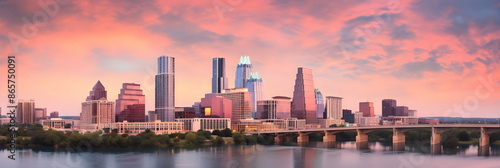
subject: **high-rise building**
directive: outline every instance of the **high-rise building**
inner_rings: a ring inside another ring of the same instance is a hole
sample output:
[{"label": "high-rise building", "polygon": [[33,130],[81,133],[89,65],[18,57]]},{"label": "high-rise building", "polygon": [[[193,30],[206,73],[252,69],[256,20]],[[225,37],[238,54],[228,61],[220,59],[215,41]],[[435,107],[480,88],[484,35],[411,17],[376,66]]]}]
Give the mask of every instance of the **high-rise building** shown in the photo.
[{"label": "high-rise building", "polygon": [[316,88],[315,91],[316,108],[316,112],[317,118],[325,118],[325,105],[322,93],[320,92],[318,88]]},{"label": "high-rise building", "polygon": [[213,65],[212,84],[212,93],[221,93],[221,91],[228,88],[228,81],[226,76],[225,63],[225,58],[221,58],[215,57],[217,58],[213,58]]},{"label": "high-rise building", "polygon": [[308,68],[299,67],[296,77],[293,95],[292,106],[291,112],[292,118],[306,119],[306,124],[317,124],[316,106],[314,86],[312,70]]},{"label": "high-rise building", "polygon": [[47,108],[35,108],[34,112],[35,114],[34,113],[35,117],[35,121],[43,120],[47,118]]},{"label": "high-rise building", "polygon": [[155,122],[157,117],[156,112],[157,111],[148,111],[148,122]]},{"label": "high-rise building", "polygon": [[104,97],[106,100],[107,98],[107,92],[101,82],[98,79],[98,81],[90,92],[88,97],[87,97],[86,101],[95,100],[99,100]]},{"label": "high-rise building", "polygon": [[251,105],[252,117],[254,118],[256,117],[257,107],[257,101],[258,101],[262,100],[264,96],[263,93],[263,81],[260,77],[258,73],[251,73],[250,77],[247,79],[246,83],[246,87],[251,94]]},{"label": "high-rise building", "polygon": [[162,56],[158,58],[158,73],[155,78],[155,108],[157,116],[157,119],[163,122],[173,122],[175,119],[175,58],[166,56]]},{"label": "high-rise building", "polygon": [[[116,122],[115,121],[115,103],[111,101],[107,101],[107,93],[103,85],[98,81],[91,92],[89,98],[88,96],[87,101],[82,103],[82,110],[80,116],[80,128],[83,129],[96,130],[94,129],[110,128],[109,124]],[[54,116],[59,113],[58,112],[51,113],[51,118],[58,117]],[[100,96],[100,99],[94,101],[94,99]],[[98,96],[94,93],[103,93]]]},{"label": "high-rise building", "polygon": [[258,106],[257,107],[257,114],[256,118],[261,119],[289,119],[290,117],[291,105],[291,98],[282,96],[276,96],[271,100],[265,100],[257,101]]},{"label": "high-rise building", "polygon": [[225,98],[219,94],[206,94],[204,98],[201,99],[200,107],[200,111],[201,113],[200,117],[205,118],[232,118],[233,109],[232,108],[232,100]]},{"label": "high-rise building", "polygon": [[247,91],[249,90],[246,88],[236,88],[232,89],[226,89],[221,93],[216,95],[219,95],[223,97],[232,101],[232,109],[231,120],[232,124],[240,122],[242,120],[251,118],[251,93]]},{"label": "high-rise building", "polygon": [[373,102],[360,102],[359,105],[359,112],[363,113],[363,117],[373,117],[375,116],[374,111]]},{"label": "high-rise building", "polygon": [[342,117],[342,99],[344,98],[339,97],[327,96],[326,99],[325,114],[326,112],[326,119],[341,119]]},{"label": "high-rise building", "polygon": [[196,118],[200,118],[201,116],[201,102],[196,102],[191,106],[194,108],[195,112],[195,116]]},{"label": "high-rise building", "polygon": [[241,56],[240,59],[240,61],[237,66],[235,78],[235,88],[245,88],[247,79],[249,78],[252,71],[253,67],[248,56]]},{"label": "high-rise building", "polygon": [[396,115],[396,108],[397,104],[396,100],[392,99],[383,99],[382,102],[382,115],[383,117],[394,116]]},{"label": "high-rise building", "polygon": [[30,124],[35,123],[35,116],[34,112],[35,108],[35,101],[31,99],[29,100],[24,100],[20,99],[18,102],[18,105],[16,111],[16,122],[20,124]]},{"label": "high-rise building", "polygon": [[123,83],[122,88],[119,95],[116,101],[116,106],[115,110],[116,122],[128,121],[129,122],[145,122],[145,96],[140,88],[140,84],[130,83]]},{"label": "high-rise building", "polygon": [[406,106],[397,106],[396,109],[396,115],[394,116],[408,116],[409,112],[409,108]]},{"label": "high-rise building", "polygon": [[59,112],[58,111],[54,111],[50,113],[50,118],[59,118]]}]

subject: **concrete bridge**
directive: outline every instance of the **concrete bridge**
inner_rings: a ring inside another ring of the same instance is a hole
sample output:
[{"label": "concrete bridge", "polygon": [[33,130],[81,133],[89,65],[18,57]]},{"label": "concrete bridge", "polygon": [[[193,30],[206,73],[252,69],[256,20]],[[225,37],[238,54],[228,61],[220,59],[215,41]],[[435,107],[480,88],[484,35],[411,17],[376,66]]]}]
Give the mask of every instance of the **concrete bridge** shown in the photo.
[{"label": "concrete bridge", "polygon": [[500,132],[500,124],[440,124],[436,125],[420,124],[418,125],[401,125],[381,126],[359,127],[341,127],[327,128],[315,129],[293,130],[270,131],[254,132],[245,132],[245,134],[272,134],[276,135],[275,142],[282,142],[287,140],[286,135],[294,133],[298,133],[297,142],[300,143],[309,141],[309,134],[314,133],[324,133],[323,142],[336,142],[336,133],[343,132],[357,132],[356,141],[358,143],[363,143],[368,142],[368,135],[367,133],[379,130],[393,130],[393,144],[398,144],[405,143],[405,136],[404,132],[420,129],[431,130],[432,134],[430,141],[431,145],[441,145],[442,138],[441,133],[454,129],[464,129],[480,131],[481,135],[479,141],[480,147],[489,146],[489,135],[495,132]]}]

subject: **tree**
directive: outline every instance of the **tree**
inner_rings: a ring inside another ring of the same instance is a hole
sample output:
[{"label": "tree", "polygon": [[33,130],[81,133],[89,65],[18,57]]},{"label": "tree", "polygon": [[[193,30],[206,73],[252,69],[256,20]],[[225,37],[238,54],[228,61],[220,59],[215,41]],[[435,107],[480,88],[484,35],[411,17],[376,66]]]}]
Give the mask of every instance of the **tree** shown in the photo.
[{"label": "tree", "polygon": [[222,130],[219,135],[219,136],[224,137],[232,137],[233,135],[232,130],[228,128],[225,128],[227,129]]},{"label": "tree", "polygon": [[234,140],[235,144],[246,144],[246,140],[245,135],[244,135],[241,133],[234,133],[232,137],[233,137],[233,142]]},{"label": "tree", "polygon": [[466,132],[468,131],[463,130],[465,131],[461,131],[458,135],[458,137],[460,141],[470,141],[471,139],[470,135]]},{"label": "tree", "polygon": [[193,146],[197,144],[197,135],[194,133],[190,132],[186,134],[185,138],[186,142],[185,140],[187,146]]},{"label": "tree", "polygon": [[221,145],[226,143],[225,142],[223,138],[221,137],[217,137],[213,139],[212,138],[212,142],[217,145]]},{"label": "tree", "polygon": [[212,131],[211,135],[215,135],[219,136],[221,131],[219,130],[215,130],[213,131]]}]

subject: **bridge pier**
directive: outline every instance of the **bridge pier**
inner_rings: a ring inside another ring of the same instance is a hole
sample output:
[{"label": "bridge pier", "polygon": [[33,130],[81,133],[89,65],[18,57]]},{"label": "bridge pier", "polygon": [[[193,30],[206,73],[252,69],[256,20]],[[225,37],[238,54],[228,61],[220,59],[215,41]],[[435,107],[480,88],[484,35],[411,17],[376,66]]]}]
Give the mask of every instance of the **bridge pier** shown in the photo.
[{"label": "bridge pier", "polygon": [[363,130],[357,129],[356,143],[361,143],[368,142],[368,137],[367,133],[374,131],[375,130]]},{"label": "bridge pier", "polygon": [[479,142],[479,146],[487,146],[489,145],[489,141],[490,137],[487,131],[484,127],[481,127],[481,134]]},{"label": "bridge pier", "polygon": [[442,133],[436,128],[432,127],[431,140],[431,145],[441,145],[441,140],[442,138],[440,133]]},{"label": "bridge pier", "polygon": [[299,143],[308,142],[309,140],[309,134],[311,133],[307,133],[299,132],[299,136],[297,138],[297,142]]},{"label": "bridge pier", "polygon": [[396,129],[395,127],[393,130],[393,144],[404,143],[405,143],[405,136],[404,131]]},{"label": "bridge pier", "polygon": [[324,131],[325,135],[323,138],[323,142],[325,143],[332,142],[336,142],[336,137],[335,133],[338,133],[338,131]]},{"label": "bridge pier", "polygon": [[276,134],[276,137],[274,137],[274,142],[277,143],[283,142],[287,141],[287,136],[286,135],[288,134]]}]

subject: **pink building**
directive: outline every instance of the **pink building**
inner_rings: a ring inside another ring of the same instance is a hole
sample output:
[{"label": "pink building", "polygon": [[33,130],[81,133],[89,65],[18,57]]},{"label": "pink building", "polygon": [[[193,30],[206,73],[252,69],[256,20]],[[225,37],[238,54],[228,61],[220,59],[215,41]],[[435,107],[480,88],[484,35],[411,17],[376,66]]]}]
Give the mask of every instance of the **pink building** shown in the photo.
[{"label": "pink building", "polygon": [[35,121],[37,121],[42,120],[47,118],[47,108],[35,108],[35,112],[34,110],[35,116]]},{"label": "pink building", "polygon": [[292,118],[306,119],[306,124],[318,124],[316,110],[317,107],[316,102],[315,91],[313,79],[312,70],[308,68],[299,67],[295,82],[291,111]]},{"label": "pink building", "polygon": [[55,112],[50,113],[50,118],[59,118],[59,112],[57,111],[53,111]]},{"label": "pink building", "polygon": [[359,105],[359,110],[362,114],[363,112],[363,117],[373,117],[375,116],[374,111],[373,102],[360,102]]},{"label": "pink building", "polygon": [[123,83],[122,88],[119,95],[117,101],[116,99],[115,117],[116,122],[121,122],[125,120],[129,122],[145,122],[145,96],[141,88],[140,89],[140,84],[130,83]]},{"label": "pink building", "polygon": [[204,118],[231,118],[232,116],[232,100],[224,98],[224,97],[217,94],[217,93],[215,94],[207,94],[204,96],[206,97],[201,99],[201,117]]}]

